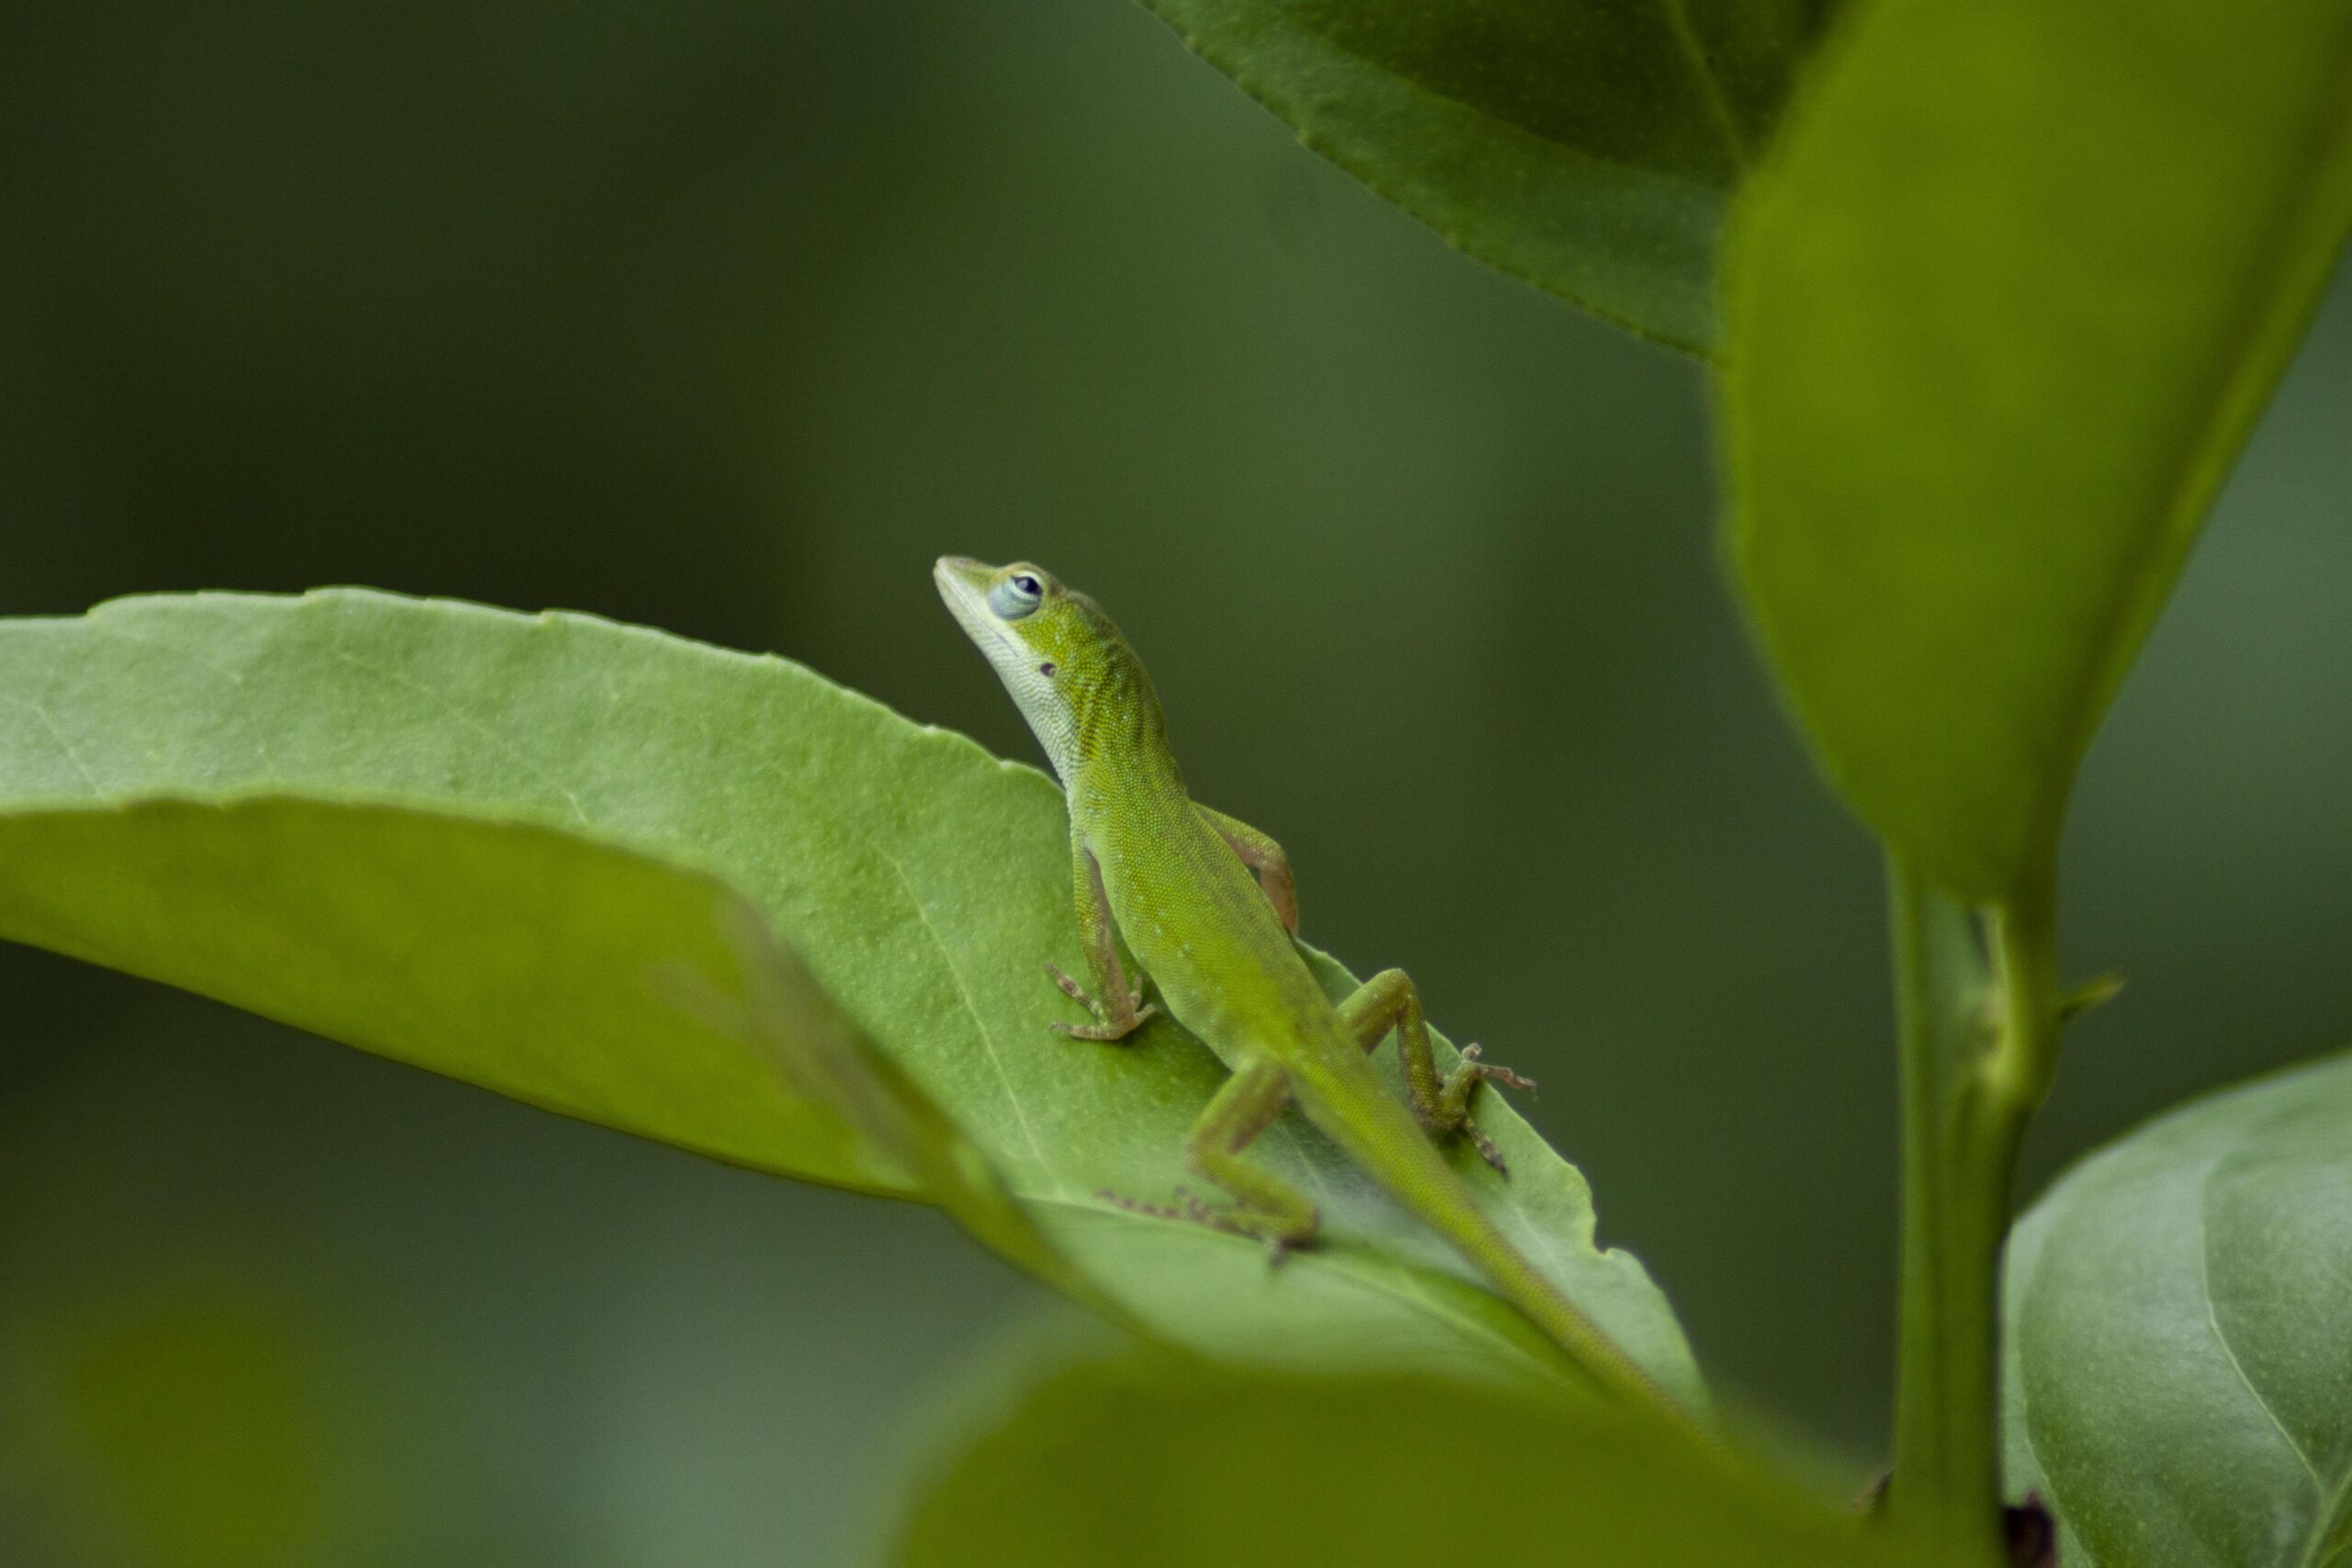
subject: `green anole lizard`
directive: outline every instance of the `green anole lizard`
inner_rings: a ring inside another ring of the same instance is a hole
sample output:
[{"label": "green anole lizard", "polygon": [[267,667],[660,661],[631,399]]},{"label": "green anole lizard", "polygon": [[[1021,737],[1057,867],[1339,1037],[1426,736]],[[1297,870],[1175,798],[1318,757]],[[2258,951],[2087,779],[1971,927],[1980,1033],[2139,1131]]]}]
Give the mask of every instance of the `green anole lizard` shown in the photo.
[{"label": "green anole lizard", "polygon": [[[1314,1240],[1319,1218],[1310,1201],[1240,1152],[1292,1104],[1450,1245],[1606,1390],[1684,1426],[1690,1422],[1632,1360],[1510,1243],[1481,1209],[1430,1140],[1466,1135],[1498,1171],[1503,1159],[1470,1120],[1471,1100],[1483,1082],[1533,1087],[1466,1047],[1452,1071],[1440,1077],[1414,984],[1400,969],[1383,972],[1335,1007],[1295,946],[1295,890],[1284,854],[1270,837],[1193,801],[1168,743],[1160,705],[1143,665],[1102,610],[1030,563],[994,567],[952,556],[939,560],[933,577],[946,604],[997,671],[1045,750],[1065,792],[1071,834],[1076,908],[1091,989],[1047,963],[1052,981],[1093,1015],[1092,1024],[1054,1024],[1061,1033],[1102,1042],[1122,1040],[1155,1011],[1123,971],[1119,935],[1172,1017],[1217,1055],[1231,1073],[1184,1143],[1187,1165],[1235,1200],[1214,1223],[1263,1242],[1274,1256]],[[1367,1056],[1395,1029],[1412,1110],[1392,1098]]]}]

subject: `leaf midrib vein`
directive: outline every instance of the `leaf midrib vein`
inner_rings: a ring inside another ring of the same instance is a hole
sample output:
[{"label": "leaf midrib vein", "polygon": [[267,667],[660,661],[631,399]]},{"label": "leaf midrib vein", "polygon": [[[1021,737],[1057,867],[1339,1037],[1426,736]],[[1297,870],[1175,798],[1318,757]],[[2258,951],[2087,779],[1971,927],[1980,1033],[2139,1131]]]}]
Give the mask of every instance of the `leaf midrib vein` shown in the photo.
[{"label": "leaf midrib vein", "polygon": [[2322,1568],[2341,1551],[2320,1556],[2352,1493],[2352,1461],[2348,1461],[2333,1484],[2324,1479],[2308,1451],[2289,1428],[2269,1400],[2251,1379],[2219,1320],[2210,1271],[2210,1232],[2204,1214],[2212,1175],[2222,1163],[2216,1159],[2199,1177],[2197,1206],[2199,1282],[2208,1325],[2233,1373],[2298,1460],[2313,1485],[2314,1510],[2295,1568]]},{"label": "leaf midrib vein", "polygon": [[1694,81],[1698,84],[1736,170],[1744,175],[1749,166],[1749,154],[1721,80],[1709,62],[1690,21],[1687,0],[1660,0],[1661,7],[1686,56]]},{"label": "leaf midrib vein", "polygon": [[[1720,197],[1719,187],[1690,176],[1604,154],[1557,139],[1401,71],[1304,23],[1290,19],[1283,24],[1305,35],[1330,51],[1397,84],[1417,96],[1453,107],[1534,143],[1550,149],[1569,160],[1644,178],[1666,182]],[[1735,163],[1744,169],[1745,160],[1736,156]]]},{"label": "leaf midrib vein", "polygon": [[2198,1250],[2199,1281],[2206,1322],[2233,1374],[2297,1459],[2309,1477],[2316,1494],[2324,1495],[2327,1489],[2307,1451],[2284,1423],[2268,1398],[2252,1381],[2221,1325],[2210,1277],[2210,1235],[2204,1222],[2202,1204],[2204,1181],[2210,1181],[2211,1168],[2200,1183]]}]

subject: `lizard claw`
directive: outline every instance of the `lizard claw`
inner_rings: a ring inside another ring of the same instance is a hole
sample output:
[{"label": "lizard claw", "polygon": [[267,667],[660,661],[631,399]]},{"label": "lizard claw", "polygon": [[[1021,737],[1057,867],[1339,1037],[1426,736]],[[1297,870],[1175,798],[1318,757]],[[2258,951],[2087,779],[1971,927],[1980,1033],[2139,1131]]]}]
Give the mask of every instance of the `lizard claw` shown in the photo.
[{"label": "lizard claw", "polygon": [[1462,1129],[1484,1161],[1499,1175],[1507,1179],[1510,1174],[1508,1166],[1498,1148],[1473,1122],[1465,1120],[1462,1124]]},{"label": "lizard claw", "polygon": [[1503,1088],[1532,1093],[1538,1089],[1535,1082],[1502,1066],[1485,1063],[1482,1059],[1482,1047],[1475,1043],[1462,1048],[1460,1055],[1466,1068],[1479,1078],[1495,1083]]},{"label": "lizard claw", "polygon": [[1158,1013],[1156,1004],[1147,1004],[1133,1011],[1123,1020],[1093,1025],[1081,1025],[1055,1021],[1048,1026],[1055,1032],[1068,1037],[1101,1042],[1118,1042]]},{"label": "lizard claw", "polygon": [[1044,965],[1046,971],[1055,983],[1066,995],[1086,1006],[1090,1011],[1098,1010],[1091,997],[1077,982],[1052,962],[1046,961]]},{"label": "lizard claw", "polygon": [[1057,1021],[1049,1025],[1055,1032],[1069,1037],[1103,1042],[1120,1041],[1158,1012],[1156,1005],[1144,1003],[1139,987],[1123,998],[1125,1005],[1116,1010],[1106,1009],[1057,965],[1047,961],[1044,966],[1059,989],[1088,1010],[1098,1021],[1090,1025],[1075,1025]]}]

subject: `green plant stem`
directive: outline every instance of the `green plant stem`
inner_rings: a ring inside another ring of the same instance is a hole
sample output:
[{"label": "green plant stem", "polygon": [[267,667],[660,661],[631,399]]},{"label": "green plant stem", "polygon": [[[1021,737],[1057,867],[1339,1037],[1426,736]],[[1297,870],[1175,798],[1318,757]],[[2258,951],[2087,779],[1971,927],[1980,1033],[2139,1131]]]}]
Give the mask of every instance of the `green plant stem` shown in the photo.
[{"label": "green plant stem", "polygon": [[2059,1008],[2049,879],[1994,910],[1989,920],[1932,888],[1901,863],[1890,860],[1890,894],[1898,997],[1904,1198],[1894,1472],[1886,1508],[1971,1556],[1996,1536],[2000,1508],[1997,1350],[1998,1275],[2018,1156],[2030,1116],[2045,1096],[2054,1063]]}]

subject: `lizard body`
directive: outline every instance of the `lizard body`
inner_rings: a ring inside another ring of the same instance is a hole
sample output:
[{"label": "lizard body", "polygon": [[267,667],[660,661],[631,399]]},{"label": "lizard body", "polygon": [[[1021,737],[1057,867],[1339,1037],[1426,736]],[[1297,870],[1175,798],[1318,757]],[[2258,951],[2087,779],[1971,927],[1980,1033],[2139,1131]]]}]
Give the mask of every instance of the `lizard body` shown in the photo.
[{"label": "lizard body", "polygon": [[[1311,1201],[1241,1150],[1293,1103],[1608,1391],[1688,1425],[1636,1365],[1511,1244],[1474,1200],[1431,1140],[1466,1135],[1499,1171],[1503,1159],[1470,1120],[1469,1103],[1484,1081],[1533,1087],[1466,1046],[1454,1068],[1440,1077],[1413,982],[1400,970],[1385,971],[1335,1006],[1295,945],[1296,899],[1286,859],[1271,838],[1193,802],[1169,745],[1159,703],[1142,663],[1101,607],[1027,562],[1000,567],[944,557],[933,572],[942,598],[998,672],[1042,744],[1065,791],[1072,840],[1074,895],[1091,988],[1046,964],[1055,983],[1095,1015],[1091,1024],[1054,1024],[1063,1033],[1106,1042],[1124,1038],[1155,1010],[1124,972],[1119,936],[1170,1014],[1219,1057],[1231,1074],[1185,1142],[1186,1163],[1235,1200],[1213,1223],[1261,1240],[1275,1257],[1315,1239],[1318,1216]],[[1412,1109],[1393,1098],[1367,1056],[1395,1029]]]}]

